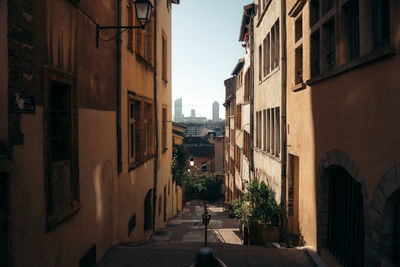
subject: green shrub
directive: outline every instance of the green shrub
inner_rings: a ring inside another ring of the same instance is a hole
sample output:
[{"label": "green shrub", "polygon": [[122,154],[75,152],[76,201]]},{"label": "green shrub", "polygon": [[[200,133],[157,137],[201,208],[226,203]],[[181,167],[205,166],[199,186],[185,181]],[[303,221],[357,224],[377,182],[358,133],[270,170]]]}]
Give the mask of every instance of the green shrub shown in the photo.
[{"label": "green shrub", "polygon": [[247,186],[247,192],[244,196],[243,208],[244,214],[244,220],[248,223],[252,224],[263,223],[270,227],[277,226],[279,225],[280,209],[275,199],[275,193],[271,187],[267,186],[264,182],[252,181]]},{"label": "green shrub", "polygon": [[207,173],[208,174],[203,174],[199,176],[194,176],[196,175],[191,174],[186,177],[184,185],[185,185],[185,194],[188,199],[195,197],[206,200],[214,201],[221,197],[221,188],[222,180],[218,179],[216,175]]}]

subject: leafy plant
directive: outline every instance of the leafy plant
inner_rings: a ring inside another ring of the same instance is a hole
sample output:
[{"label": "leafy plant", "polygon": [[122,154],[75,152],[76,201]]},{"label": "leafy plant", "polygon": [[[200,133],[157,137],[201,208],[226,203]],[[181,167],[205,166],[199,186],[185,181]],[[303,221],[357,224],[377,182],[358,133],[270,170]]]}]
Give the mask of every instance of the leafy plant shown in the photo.
[{"label": "leafy plant", "polygon": [[280,209],[275,199],[275,193],[271,187],[267,186],[264,182],[252,181],[247,186],[247,192],[244,196],[243,207],[244,215],[243,217],[244,221],[250,224],[254,224],[265,223],[268,227],[279,226]]},{"label": "leafy plant", "polygon": [[177,183],[177,185],[181,186],[185,183],[185,179],[189,176],[189,174],[187,170],[187,165],[188,155],[186,149],[184,145],[174,145],[173,149],[172,162],[172,168],[171,173],[172,171],[173,178]]},{"label": "leafy plant", "polygon": [[221,195],[220,189],[221,189],[222,180],[218,179],[215,174],[203,174],[199,176],[195,176],[194,174],[189,174],[186,178],[184,183],[185,187],[185,193],[186,197],[190,198],[195,197],[205,200],[209,200],[213,201],[219,198]]}]

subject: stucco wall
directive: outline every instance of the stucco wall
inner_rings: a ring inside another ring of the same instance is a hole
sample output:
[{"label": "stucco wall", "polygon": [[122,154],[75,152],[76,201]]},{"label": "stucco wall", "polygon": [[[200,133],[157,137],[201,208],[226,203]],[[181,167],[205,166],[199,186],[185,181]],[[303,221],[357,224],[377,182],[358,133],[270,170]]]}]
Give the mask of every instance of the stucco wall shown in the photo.
[{"label": "stucco wall", "polygon": [[[12,232],[13,266],[27,266],[31,265],[46,266],[74,266],[92,245],[96,243],[98,260],[102,257],[106,251],[115,241],[113,237],[116,225],[113,219],[117,211],[114,196],[116,190],[115,183],[117,176],[116,172],[115,149],[116,131],[110,124],[115,125],[116,113],[111,111],[100,111],[85,109],[79,109],[79,133],[80,149],[79,160],[80,170],[79,175],[81,208],[77,213],[59,225],[50,232],[46,234],[46,219],[43,170],[43,108],[38,106],[35,114],[26,114],[21,117],[21,128],[25,138],[25,144],[14,148],[14,163],[10,172],[11,180],[11,219],[13,223]],[[103,135],[92,135],[100,131]]]},{"label": "stucco wall", "polygon": [[[398,116],[400,109],[398,102],[399,94],[398,87],[400,80],[397,71],[400,61],[398,54],[400,50],[398,39],[400,39],[399,18],[391,15],[391,41],[396,55],[388,54],[336,76],[318,82],[299,91],[291,91],[294,83],[294,68],[289,64],[294,61],[294,19],[289,17],[287,30],[288,42],[287,56],[288,60],[288,115],[288,153],[299,156],[299,177],[300,181],[299,196],[299,211],[300,231],[307,244],[317,247],[317,225],[316,196],[317,172],[321,159],[329,150],[338,149],[349,155],[356,164],[365,180],[363,187],[363,195],[366,206],[364,212],[366,212],[369,204],[375,196],[379,182],[388,170],[400,161],[398,150],[400,142],[397,136],[399,129]],[[303,67],[305,80],[310,78],[309,53],[310,55],[309,2],[303,7]],[[360,57],[367,56],[370,50],[366,49],[368,42],[362,39],[360,45]],[[393,13],[399,11],[399,4],[395,1],[391,1],[391,9]],[[295,0],[287,0],[287,11],[293,6]],[[360,30],[368,25],[360,25]],[[369,221],[365,222],[367,230]]]}]

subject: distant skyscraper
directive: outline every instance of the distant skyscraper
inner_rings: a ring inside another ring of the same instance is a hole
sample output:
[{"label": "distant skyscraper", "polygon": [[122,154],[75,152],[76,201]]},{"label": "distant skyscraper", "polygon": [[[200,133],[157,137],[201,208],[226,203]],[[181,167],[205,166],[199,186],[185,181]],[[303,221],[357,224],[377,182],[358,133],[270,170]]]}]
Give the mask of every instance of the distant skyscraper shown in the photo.
[{"label": "distant skyscraper", "polygon": [[213,121],[215,121],[219,120],[219,105],[217,101],[215,101],[212,106],[212,114],[213,118],[212,116]]},{"label": "distant skyscraper", "polygon": [[174,120],[177,121],[179,120],[179,118],[183,117],[182,112],[182,98],[180,98],[174,101]]},{"label": "distant skyscraper", "polygon": [[196,113],[194,109],[192,109],[191,112],[191,117],[196,117]]}]

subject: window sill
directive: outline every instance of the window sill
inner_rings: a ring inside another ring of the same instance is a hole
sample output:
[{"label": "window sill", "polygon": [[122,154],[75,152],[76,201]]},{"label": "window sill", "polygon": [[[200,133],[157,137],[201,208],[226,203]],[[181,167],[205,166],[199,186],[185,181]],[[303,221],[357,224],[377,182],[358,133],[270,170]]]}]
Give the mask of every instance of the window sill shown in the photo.
[{"label": "window sill", "polygon": [[80,203],[79,202],[73,207],[72,207],[63,214],[53,219],[47,219],[47,227],[46,232],[49,233],[59,225],[77,213],[80,209],[82,207]]},{"label": "window sill", "polygon": [[147,155],[144,160],[140,160],[139,162],[139,160],[129,163],[129,169],[127,170],[131,171],[140,166],[155,156],[151,154],[152,155]]},{"label": "window sill", "polygon": [[388,45],[384,47],[373,51],[352,61],[345,64],[337,67],[330,71],[321,74],[308,80],[307,80],[306,84],[310,86],[316,83],[324,80],[341,74],[353,69],[364,65],[380,59],[390,55],[395,55],[395,49],[394,45]]},{"label": "window sill", "polygon": [[255,151],[267,156],[270,158],[279,162],[281,162],[281,160],[279,156],[273,155],[261,149],[257,148],[253,148],[254,150]]},{"label": "window sill", "polygon": [[268,79],[280,70],[280,66],[275,67],[270,73],[269,73],[260,80],[259,81],[259,85],[266,81]]},{"label": "window sill", "polygon": [[306,88],[306,84],[303,82],[297,84],[293,86],[292,86],[291,90],[295,92],[300,91]]},{"label": "window sill", "polygon": [[143,57],[139,54],[135,52],[136,56],[136,59],[140,62],[148,69],[153,72],[154,72],[154,68],[152,64],[149,62]]}]

